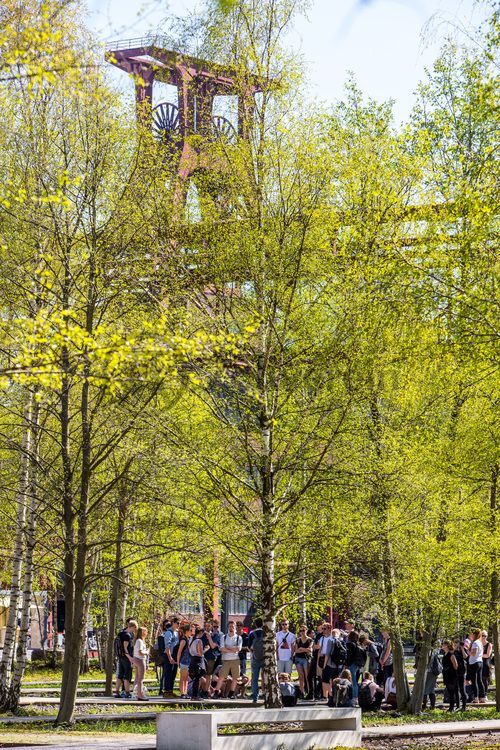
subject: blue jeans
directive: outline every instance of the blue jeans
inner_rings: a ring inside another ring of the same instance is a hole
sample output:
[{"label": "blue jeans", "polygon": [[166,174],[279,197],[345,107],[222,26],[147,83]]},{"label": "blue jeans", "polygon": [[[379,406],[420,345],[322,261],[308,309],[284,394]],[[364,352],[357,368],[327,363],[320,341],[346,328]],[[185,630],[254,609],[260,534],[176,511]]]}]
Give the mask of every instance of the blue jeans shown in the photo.
[{"label": "blue jeans", "polygon": [[251,686],[252,700],[256,701],[258,699],[259,691],[259,682],[260,672],[263,666],[262,661],[252,658],[251,663],[252,677],[251,682]]},{"label": "blue jeans", "polygon": [[347,667],[351,673],[352,678],[353,698],[358,698],[358,680],[357,682],[359,668],[356,665],[352,664]]},{"label": "blue jeans", "polygon": [[177,664],[171,664],[165,655],[163,663],[163,671],[162,692],[172,692],[174,684],[177,671]]}]

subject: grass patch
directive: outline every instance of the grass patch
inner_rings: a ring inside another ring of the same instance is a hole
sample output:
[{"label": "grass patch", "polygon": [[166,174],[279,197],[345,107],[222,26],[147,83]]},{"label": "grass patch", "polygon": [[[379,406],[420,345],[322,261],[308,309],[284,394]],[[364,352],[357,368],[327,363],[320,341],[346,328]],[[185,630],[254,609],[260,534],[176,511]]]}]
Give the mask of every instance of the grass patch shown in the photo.
[{"label": "grass patch", "polygon": [[156,735],[156,722],[152,721],[136,722],[132,721],[102,722],[97,721],[90,724],[76,721],[73,725],[69,726],[57,727],[51,722],[36,724],[19,724],[2,726],[0,735],[7,735],[25,733],[30,735],[41,734],[49,734],[55,736],[64,735],[68,734],[85,736],[89,734],[102,733],[107,735],[115,733],[120,734],[126,733],[143,735],[144,734]]},{"label": "grass patch", "polygon": [[362,724],[367,727],[374,726],[397,725],[444,722],[455,721],[453,722],[500,719],[500,714],[494,707],[488,708],[476,708],[470,707],[465,711],[461,711],[450,713],[446,710],[442,710],[438,709],[425,711],[418,715],[405,714],[401,716],[394,716],[393,712],[369,714],[364,714],[362,720]]},{"label": "grass patch", "polygon": [[[62,664],[58,664],[54,667],[38,662],[28,662],[26,670],[24,675],[23,682],[47,682],[60,681],[62,677]],[[105,680],[105,674],[101,669],[93,667],[89,672],[81,676],[81,679],[90,680]]]}]

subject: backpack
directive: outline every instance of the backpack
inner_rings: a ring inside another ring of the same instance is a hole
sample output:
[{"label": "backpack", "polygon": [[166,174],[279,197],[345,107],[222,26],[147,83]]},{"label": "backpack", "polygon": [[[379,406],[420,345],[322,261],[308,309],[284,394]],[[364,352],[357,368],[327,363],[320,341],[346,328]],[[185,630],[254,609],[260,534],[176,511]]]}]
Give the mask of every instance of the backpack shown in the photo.
[{"label": "backpack", "polygon": [[158,647],[156,643],[151,646],[150,651],[150,660],[155,666],[159,666],[159,658]]},{"label": "backpack", "polygon": [[364,667],[367,657],[367,651],[358,645],[356,643],[356,650],[354,658],[354,665],[360,668]]},{"label": "backpack", "polygon": [[113,648],[115,657],[119,659],[125,657],[124,643],[121,637],[121,633],[124,631],[119,631],[121,632],[115,636],[113,643]]},{"label": "backpack", "polygon": [[371,693],[370,687],[370,683],[365,683],[360,686],[358,694],[358,704],[361,709],[367,709],[372,707],[374,703]]},{"label": "backpack", "polygon": [[345,664],[346,659],[347,655],[347,651],[345,646],[343,642],[336,638],[334,638],[331,643],[330,652],[330,660],[333,665],[338,666]]},{"label": "backpack", "polygon": [[328,707],[349,707],[351,704],[351,698],[349,694],[349,687],[352,690],[350,682],[343,678],[334,681],[331,695],[328,701]]},{"label": "backpack", "polygon": [[151,647],[150,655],[150,659],[156,667],[163,666],[163,658],[165,650],[165,644],[163,635],[160,634],[157,639],[156,643]]},{"label": "backpack", "polygon": [[258,638],[254,632],[254,636],[252,646],[252,657],[258,661],[263,661],[264,657],[264,643],[263,632],[261,631]]},{"label": "backpack", "polygon": [[438,676],[443,672],[442,664],[437,652],[434,653],[431,659],[430,670],[434,676]]}]

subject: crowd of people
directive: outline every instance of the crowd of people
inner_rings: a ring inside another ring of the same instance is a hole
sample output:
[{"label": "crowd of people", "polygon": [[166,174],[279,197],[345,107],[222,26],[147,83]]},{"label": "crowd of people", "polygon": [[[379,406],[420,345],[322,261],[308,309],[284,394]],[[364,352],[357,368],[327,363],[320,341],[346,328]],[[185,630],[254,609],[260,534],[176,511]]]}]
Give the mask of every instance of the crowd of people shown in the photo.
[{"label": "crowd of people", "polygon": [[[251,701],[257,703],[261,687],[261,675],[264,659],[264,635],[262,619],[257,617],[249,633],[241,621],[228,621],[226,634],[222,632],[216,618],[202,626],[183,622],[175,616],[161,622],[150,653],[147,647],[147,630],[130,618],[115,639],[115,652],[117,664],[115,697],[132,698],[132,672],[135,671],[134,696],[139,700],[147,700],[144,679],[149,657],[159,670],[160,694],[167,698],[174,697],[174,685],[178,674],[180,699],[215,698],[246,698],[249,685]],[[315,629],[301,625],[296,634],[290,630],[287,619],[280,622],[276,635],[276,656],[279,685],[284,705],[294,705],[298,699],[327,701],[330,706],[359,706],[364,710],[395,707],[397,703],[396,684],[393,672],[393,657],[389,632],[382,629],[379,642],[356,629],[354,620],[347,620],[342,629],[332,628],[331,623],[320,621]],[[431,649],[427,663],[423,706],[436,707],[436,679],[442,674],[449,710],[465,709],[468,702],[484,703],[491,678],[492,648],[485,630],[473,629],[465,639],[443,640],[439,647]],[[415,668],[421,656],[421,640],[415,647]],[[294,667],[298,678],[296,684],[291,680]]]}]

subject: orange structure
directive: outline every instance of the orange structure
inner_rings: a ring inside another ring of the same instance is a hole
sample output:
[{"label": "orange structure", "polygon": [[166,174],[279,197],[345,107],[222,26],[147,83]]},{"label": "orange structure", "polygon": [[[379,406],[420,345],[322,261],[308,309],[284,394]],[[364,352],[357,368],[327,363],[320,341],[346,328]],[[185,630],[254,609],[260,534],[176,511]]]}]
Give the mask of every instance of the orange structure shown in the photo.
[{"label": "orange structure", "polygon": [[[240,74],[235,70],[174,51],[165,49],[154,39],[148,37],[117,42],[111,42],[107,45],[106,60],[133,77],[135,82],[138,117],[150,116],[154,135],[163,142],[172,145],[177,152],[178,158],[173,158],[172,163],[177,173],[177,189],[181,203],[185,203],[189,178],[198,171],[221,171],[221,164],[207,153],[206,144],[222,138],[229,144],[235,143],[237,138],[248,139],[248,127],[255,103],[254,95],[262,89],[254,76]],[[214,113],[214,101],[217,96],[235,97],[237,101],[237,117],[234,123],[226,116]],[[153,89],[155,81],[176,87],[177,104],[166,100],[154,102]]]}]

